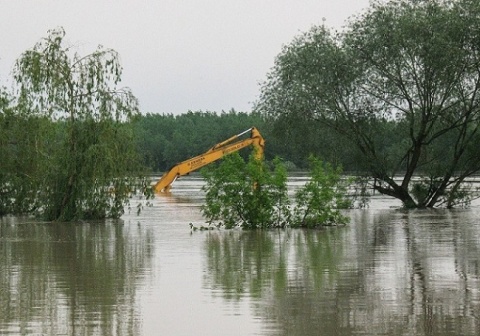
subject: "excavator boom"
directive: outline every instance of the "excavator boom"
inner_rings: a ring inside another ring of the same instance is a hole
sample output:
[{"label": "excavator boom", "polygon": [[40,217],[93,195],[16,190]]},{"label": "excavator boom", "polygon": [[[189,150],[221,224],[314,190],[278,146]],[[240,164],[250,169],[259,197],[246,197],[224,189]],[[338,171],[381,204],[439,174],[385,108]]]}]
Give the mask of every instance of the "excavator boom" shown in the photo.
[{"label": "excavator boom", "polygon": [[[226,155],[237,151],[250,145],[253,145],[255,149],[255,155],[257,159],[262,159],[263,157],[265,141],[259,132],[254,126],[252,128],[233,136],[228,139],[217,144],[204,153],[186,160],[175,165],[161,177],[159,181],[155,184],[154,189],[155,193],[169,192],[171,185],[179,176],[182,176],[199,169],[202,167],[220,159]],[[250,137],[239,141],[240,137],[249,132],[251,133]]]}]

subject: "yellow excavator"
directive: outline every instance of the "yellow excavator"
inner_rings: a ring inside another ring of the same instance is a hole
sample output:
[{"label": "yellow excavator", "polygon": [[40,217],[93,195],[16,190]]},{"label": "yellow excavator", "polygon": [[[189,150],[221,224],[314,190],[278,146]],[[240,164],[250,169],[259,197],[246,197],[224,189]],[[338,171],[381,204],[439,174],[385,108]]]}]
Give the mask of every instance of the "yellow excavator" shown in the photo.
[{"label": "yellow excavator", "polygon": [[[185,175],[202,167],[220,159],[226,155],[237,151],[250,145],[253,145],[255,150],[255,157],[258,159],[262,159],[264,154],[265,141],[256,127],[251,128],[231,137],[224,141],[217,144],[204,153],[179,163],[174,166],[161,177],[159,181],[155,185],[153,190],[157,193],[165,193],[169,192],[172,184],[178,177]],[[250,138],[239,139],[245,134],[250,132]]]}]

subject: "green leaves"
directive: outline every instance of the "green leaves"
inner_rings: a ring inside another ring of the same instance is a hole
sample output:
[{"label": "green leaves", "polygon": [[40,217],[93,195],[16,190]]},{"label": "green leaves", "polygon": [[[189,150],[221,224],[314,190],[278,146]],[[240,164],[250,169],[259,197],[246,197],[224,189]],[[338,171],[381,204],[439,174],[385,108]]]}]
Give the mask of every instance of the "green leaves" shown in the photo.
[{"label": "green leaves", "polygon": [[347,197],[347,188],[348,180],[342,180],[341,171],[340,167],[335,168],[330,164],[322,162],[314,157],[310,157],[310,179],[305,186],[297,191],[295,196],[296,204],[292,226],[313,227],[318,227],[326,225],[341,224],[346,222],[348,218],[344,216],[340,213],[339,209],[352,207],[351,201]]},{"label": "green leaves", "polygon": [[210,223],[218,221],[227,228],[232,228],[238,226],[248,229],[274,227],[285,227],[285,219],[283,215],[289,204],[286,192],[286,174],[284,169],[278,166],[280,162],[276,161],[274,170],[270,171],[263,161],[256,160],[252,154],[247,164],[238,153],[233,153],[224,158],[218,167],[210,166],[202,169],[202,174],[206,180],[206,184],[203,189],[206,193],[206,203],[202,208],[203,215]]},{"label": "green leaves", "polygon": [[[480,161],[478,152],[469,151],[479,135],[480,101],[480,2],[471,0],[443,1],[392,0],[373,2],[365,12],[350,21],[342,32],[335,33],[323,26],[314,28],[295,39],[283,49],[265,83],[256,110],[284,125],[289,120],[302,119],[319,122],[348,139],[362,157],[370,176],[382,182],[374,187],[380,192],[397,198],[410,207],[432,207],[445,203],[447,192],[467,177],[480,171]],[[436,183],[430,188],[426,188],[426,194],[418,198],[418,186],[414,187],[414,176],[426,177]],[[399,174],[404,175],[399,182]]]},{"label": "green leaves", "polygon": [[206,203],[202,208],[202,213],[208,222],[223,226],[228,229],[239,226],[245,229],[271,228],[278,227],[307,227],[311,228],[344,223],[348,220],[337,209],[351,206],[346,196],[346,181],[341,178],[341,168],[335,168],[316,159],[311,157],[312,168],[310,181],[296,193],[293,211],[287,188],[287,172],[279,158],[275,159],[272,163],[273,169],[269,169],[265,162],[256,160],[252,155],[247,163],[236,152],[226,157],[218,167],[208,167],[203,169],[202,173],[206,180],[206,184],[203,189],[206,193]]},{"label": "green leaves", "polygon": [[[10,206],[9,212],[35,212],[47,219],[67,221],[78,219],[105,218],[117,218],[121,216],[131,196],[137,192],[150,196],[152,192],[148,180],[142,173],[143,169],[136,148],[131,121],[138,113],[138,102],[129,89],[116,87],[122,76],[117,51],[100,47],[93,53],[81,56],[64,46],[65,31],[60,28],[49,31],[49,35],[19,57],[15,65],[14,76],[16,83],[15,99],[12,104],[11,124],[19,128],[9,133],[7,141],[13,143],[13,149],[5,154],[11,165],[4,181],[0,181],[0,188],[10,188],[8,194],[2,199],[14,199],[17,204],[30,203],[31,207]],[[27,133],[21,133],[20,128],[39,125]],[[13,159],[19,150],[23,151],[20,162]],[[20,147],[19,140],[30,139]]]},{"label": "green leaves", "polygon": [[[131,93],[129,89],[116,87],[121,78],[122,69],[117,51],[99,46],[97,50],[90,54],[83,56],[71,52],[70,48],[64,46],[65,31],[61,28],[49,31],[48,36],[35,45],[32,50],[25,51],[15,64],[14,77],[18,84],[17,91],[19,102],[35,109],[30,109],[30,113],[39,113],[57,119],[72,118],[79,119],[92,118],[99,120],[112,118],[124,121],[138,113],[138,103]],[[116,111],[121,111],[120,115]]]}]

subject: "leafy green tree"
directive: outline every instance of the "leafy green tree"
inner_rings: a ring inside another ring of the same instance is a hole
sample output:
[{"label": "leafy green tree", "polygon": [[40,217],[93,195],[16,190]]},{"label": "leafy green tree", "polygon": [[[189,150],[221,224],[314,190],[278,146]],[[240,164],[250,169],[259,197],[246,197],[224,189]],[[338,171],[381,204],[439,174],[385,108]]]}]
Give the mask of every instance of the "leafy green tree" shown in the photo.
[{"label": "leafy green tree", "polygon": [[256,160],[252,154],[247,164],[237,151],[224,158],[218,167],[208,166],[201,171],[207,182],[203,188],[206,193],[206,201],[202,208],[203,215],[210,223],[219,222],[227,228],[232,228],[238,226],[247,229],[274,227],[282,227],[286,225],[289,214],[289,203],[286,185],[286,171],[279,162],[275,160],[273,172],[268,168],[263,160]]},{"label": "leafy green tree", "polygon": [[350,181],[342,180],[341,171],[341,167],[334,168],[331,164],[325,163],[314,157],[310,157],[310,180],[306,182],[305,186],[297,191],[295,195],[295,203],[294,218],[291,226],[316,227],[332,224],[339,224],[347,222],[347,217],[341,214],[339,209],[352,207],[351,201],[347,197],[347,186]]},{"label": "leafy green tree", "polygon": [[346,223],[348,218],[342,215],[338,209],[352,207],[352,201],[347,198],[347,185],[349,181],[342,178],[341,173],[341,168],[336,168],[313,157],[310,158],[311,166],[310,180],[296,192],[293,210],[288,194],[287,185],[287,174],[284,164],[278,159],[273,160],[272,169],[268,168],[264,161],[257,160],[252,155],[247,163],[237,152],[226,157],[218,167],[207,167],[201,171],[207,182],[203,188],[206,192],[206,201],[202,208],[203,215],[210,223],[219,222],[227,228],[232,228],[238,226],[248,229],[280,227],[306,227],[311,228]]},{"label": "leafy green tree", "polygon": [[466,178],[480,171],[480,157],[478,153],[480,104],[479,94],[480,80],[480,2],[471,0],[392,0],[387,2],[374,1],[368,10],[350,21],[344,31],[334,32],[324,26],[315,27],[295,39],[283,49],[276,59],[275,65],[264,86],[256,110],[277,120],[299,118],[319,121],[347,138],[360,155],[362,165],[377,182],[373,187],[381,193],[397,198],[408,208],[418,207],[453,206]]},{"label": "leafy green tree", "polygon": [[8,213],[12,203],[11,192],[11,187],[8,182],[10,173],[12,172],[12,166],[11,162],[12,156],[10,153],[9,142],[9,135],[10,109],[9,110],[10,99],[3,87],[0,87],[0,159],[0,216]]},{"label": "leafy green tree", "polygon": [[54,123],[60,131],[55,135],[50,134],[46,137],[52,140],[43,165],[38,168],[35,181],[38,200],[41,205],[38,209],[43,216],[50,220],[71,220],[81,218],[94,218],[119,217],[133,192],[139,188],[145,193],[149,193],[149,187],[146,179],[142,178],[132,130],[130,122],[138,113],[137,100],[129,89],[118,87],[121,77],[122,70],[117,53],[113,50],[100,47],[93,53],[83,56],[73,53],[70,47],[66,47],[64,41],[65,33],[63,29],[56,29],[49,32],[48,38],[43,39],[30,50],[24,52],[18,60],[14,69],[14,77],[18,87],[15,114],[28,117],[46,118]]},{"label": "leafy green tree", "polygon": [[13,104],[13,98],[4,88],[0,94],[0,202],[0,215],[25,213],[34,211],[38,206],[36,198],[37,194],[37,183],[42,177],[38,175],[40,168],[46,162],[49,150],[47,146],[50,140],[46,135],[55,133],[55,127],[47,118],[40,116],[30,116],[24,113],[18,113]]}]

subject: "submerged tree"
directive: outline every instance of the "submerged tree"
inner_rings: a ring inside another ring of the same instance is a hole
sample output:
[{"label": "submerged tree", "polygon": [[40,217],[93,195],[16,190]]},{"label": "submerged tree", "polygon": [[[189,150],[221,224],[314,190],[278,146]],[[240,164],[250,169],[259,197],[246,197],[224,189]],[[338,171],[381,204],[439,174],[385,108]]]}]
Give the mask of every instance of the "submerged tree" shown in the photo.
[{"label": "submerged tree", "polygon": [[225,157],[218,166],[210,166],[202,169],[202,174],[207,182],[203,188],[206,193],[206,201],[201,211],[209,223],[221,223],[227,228],[238,226],[249,229],[279,227],[283,227],[288,223],[289,211],[289,201],[287,193],[286,181],[287,177],[286,171],[277,159],[274,163],[274,169],[270,170],[265,161],[256,159],[253,154],[246,163],[237,151]]},{"label": "submerged tree", "polygon": [[9,106],[11,98],[8,95],[3,87],[0,87],[0,216],[1,216],[9,212],[12,206],[12,198],[11,196],[12,184],[9,180],[10,174],[13,170],[12,163],[13,156],[9,145],[10,131],[10,119],[11,111]]},{"label": "submerged tree", "polygon": [[364,168],[376,181],[374,188],[382,193],[400,199],[406,207],[454,206],[461,196],[465,179],[480,170],[480,155],[478,151],[480,106],[480,2],[472,0],[393,0],[385,2],[375,1],[364,14],[352,20],[343,32],[335,33],[323,26],[315,27],[297,38],[280,53],[264,87],[256,110],[278,120],[301,118],[320,121],[351,141],[361,155]]},{"label": "submerged tree", "polygon": [[312,156],[310,156],[310,164],[309,181],[306,182],[305,186],[296,191],[295,198],[294,219],[291,226],[315,227],[332,224],[345,224],[348,218],[340,213],[340,209],[351,208],[353,201],[348,198],[347,193],[348,179],[342,179],[342,171],[341,167],[333,167],[330,163],[325,163]]},{"label": "submerged tree", "polygon": [[209,223],[219,223],[227,228],[232,228],[237,226],[248,229],[283,227],[305,227],[312,228],[346,223],[348,218],[342,215],[338,209],[351,207],[351,202],[346,196],[346,186],[348,181],[341,179],[341,169],[324,163],[313,157],[310,158],[311,163],[310,180],[302,187],[297,190],[293,207],[288,194],[287,183],[287,174],[284,164],[277,157],[270,167],[262,160],[258,160],[252,155],[246,163],[238,153],[228,154],[217,167],[206,167],[201,171],[207,182],[203,188],[206,193],[206,201],[201,211]]},{"label": "submerged tree", "polygon": [[[48,151],[40,153],[45,159],[35,175],[38,204],[37,210],[49,220],[70,220],[80,218],[94,218],[119,217],[133,192],[139,187],[146,193],[149,189],[147,181],[139,175],[140,167],[132,132],[129,122],[138,114],[138,102],[129,89],[116,87],[120,82],[122,70],[117,53],[113,50],[100,47],[93,53],[83,56],[73,53],[70,48],[65,46],[65,33],[63,29],[49,31],[48,37],[42,40],[31,49],[23,53],[17,62],[14,71],[14,77],[18,86],[15,114],[26,119],[37,118],[46,118],[52,122],[52,129],[44,141],[48,139]],[[35,152],[39,149],[31,148]]]}]

